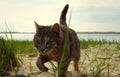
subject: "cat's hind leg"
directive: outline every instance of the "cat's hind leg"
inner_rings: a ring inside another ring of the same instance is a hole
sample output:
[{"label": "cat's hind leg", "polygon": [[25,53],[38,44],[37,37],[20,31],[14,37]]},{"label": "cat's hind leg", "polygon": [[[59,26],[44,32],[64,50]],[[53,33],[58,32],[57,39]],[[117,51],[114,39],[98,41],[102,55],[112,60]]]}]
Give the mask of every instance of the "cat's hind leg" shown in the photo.
[{"label": "cat's hind leg", "polygon": [[74,64],[74,69],[75,71],[79,71],[79,59],[80,58],[76,59],[73,60]]},{"label": "cat's hind leg", "polygon": [[[60,73],[58,77],[66,77],[66,73],[71,60],[70,58],[63,60],[61,66]],[[60,62],[58,62],[58,69],[60,66]]]},{"label": "cat's hind leg", "polygon": [[50,61],[50,59],[46,56],[39,56],[36,63],[37,67],[43,72],[47,72],[48,70],[47,66],[46,68],[44,64],[44,63]]}]

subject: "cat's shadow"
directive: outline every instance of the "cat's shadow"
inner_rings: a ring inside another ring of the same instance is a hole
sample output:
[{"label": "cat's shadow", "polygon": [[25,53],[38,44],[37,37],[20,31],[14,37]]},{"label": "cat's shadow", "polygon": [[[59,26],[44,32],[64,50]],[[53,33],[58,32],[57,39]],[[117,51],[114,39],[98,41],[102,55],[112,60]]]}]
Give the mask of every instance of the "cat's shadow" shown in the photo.
[{"label": "cat's shadow", "polygon": [[[72,71],[68,71],[66,75],[66,77],[89,77],[85,74],[82,74],[78,72]],[[41,73],[36,75],[35,77],[58,77],[54,74],[49,72],[41,72]]]},{"label": "cat's shadow", "polygon": [[75,71],[68,71],[66,75],[68,76],[66,77],[88,77],[87,74],[83,74],[79,72]]}]

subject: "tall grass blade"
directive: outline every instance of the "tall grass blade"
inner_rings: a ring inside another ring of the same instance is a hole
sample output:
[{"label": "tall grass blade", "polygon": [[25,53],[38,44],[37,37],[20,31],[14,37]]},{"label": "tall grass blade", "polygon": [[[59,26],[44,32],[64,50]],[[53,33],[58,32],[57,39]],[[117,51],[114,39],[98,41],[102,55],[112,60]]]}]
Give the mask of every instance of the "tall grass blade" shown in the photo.
[{"label": "tall grass blade", "polygon": [[[6,30],[5,35],[5,37],[4,38],[0,38],[0,72],[1,70],[0,75],[3,75],[4,72],[4,75],[7,75],[5,72],[12,70],[14,69],[12,68],[19,65],[19,62],[15,54],[15,47],[13,41],[14,43],[13,39],[12,34],[7,24],[5,23]],[[10,38],[7,34],[8,32],[6,31],[9,31],[10,35]]]},{"label": "tall grass blade", "polygon": [[62,62],[64,58],[65,50],[66,52],[67,43],[69,36],[69,28],[72,15],[72,11],[71,10],[69,20],[68,24],[66,28],[66,32],[65,36],[64,45],[61,58],[60,63],[58,67],[58,77],[60,76],[61,69],[62,65]]}]

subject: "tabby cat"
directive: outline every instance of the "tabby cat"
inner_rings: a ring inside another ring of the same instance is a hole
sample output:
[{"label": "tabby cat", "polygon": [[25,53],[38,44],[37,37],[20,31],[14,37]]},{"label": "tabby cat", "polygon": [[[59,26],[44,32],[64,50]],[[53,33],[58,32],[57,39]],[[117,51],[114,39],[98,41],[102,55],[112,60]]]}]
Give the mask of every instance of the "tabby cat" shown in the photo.
[{"label": "tabby cat", "polygon": [[[45,63],[52,60],[56,61],[58,63],[58,67],[59,66],[61,58],[61,56],[63,52],[64,43],[67,26],[66,21],[66,14],[68,10],[69,6],[68,3],[63,9],[61,13],[60,19],[60,23],[55,23],[55,24],[50,26],[46,26],[40,25],[35,22],[36,28],[36,35],[35,33],[33,41],[35,46],[39,52],[40,53],[36,63],[38,68],[43,72],[49,71],[48,70],[48,68],[44,66],[44,62]],[[60,75],[59,77],[65,77],[65,74],[67,70],[71,60],[75,61],[74,62],[74,65],[75,71],[79,71],[78,63],[80,58],[80,45],[79,40],[77,36],[75,31],[69,28],[69,36],[67,41],[67,45],[65,50],[64,59],[63,59],[61,68]]]}]

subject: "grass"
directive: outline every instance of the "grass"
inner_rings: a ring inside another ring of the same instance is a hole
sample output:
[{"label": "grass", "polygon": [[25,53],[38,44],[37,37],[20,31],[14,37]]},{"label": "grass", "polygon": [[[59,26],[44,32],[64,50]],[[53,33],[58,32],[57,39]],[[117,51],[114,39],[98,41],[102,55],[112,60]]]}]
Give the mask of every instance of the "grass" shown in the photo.
[{"label": "grass", "polygon": [[69,38],[69,28],[72,15],[72,9],[70,15],[69,19],[68,24],[66,28],[65,38],[63,48],[61,57],[59,66],[58,67],[58,73],[57,77],[60,77],[60,74],[62,66],[62,61],[63,63],[65,53],[67,48],[65,47],[67,47],[67,43]]},{"label": "grass", "polygon": [[[81,47],[81,57],[79,65],[80,65],[80,72],[85,74],[89,76],[90,77],[111,77],[111,75],[113,72],[120,71],[119,65],[120,59],[120,42],[114,41],[112,41],[108,42],[110,41],[101,40],[97,41],[93,40],[86,40],[82,39],[81,41],[80,39]],[[33,45],[33,42],[32,41],[22,40],[24,41],[14,40],[6,40],[1,38],[0,41],[0,45],[1,43],[0,48],[1,50],[0,51],[3,50],[8,52],[4,53],[4,58],[5,56],[8,61],[6,61],[10,63],[7,63],[11,65],[11,59],[10,61],[8,55],[5,54],[9,54],[8,51],[14,52],[15,56],[17,53],[18,55],[23,54],[25,55],[31,53],[29,54],[33,53],[37,53],[37,51]],[[54,73],[56,71],[56,67],[55,67],[54,63],[50,62],[53,68]],[[0,57],[0,59],[4,59],[2,58]],[[4,60],[0,60],[1,61],[2,61]],[[0,70],[1,71],[2,71],[4,70]],[[5,46],[4,45],[5,42]],[[2,47],[3,45],[4,47]],[[1,63],[3,62],[0,62]],[[17,70],[16,71],[17,73]],[[1,75],[1,72],[0,73]]]},{"label": "grass", "polygon": [[[87,40],[88,41],[84,40],[80,40],[82,46],[81,47],[81,54],[80,67],[80,71],[86,74],[91,76],[89,77],[110,77],[110,74],[116,70],[117,67],[118,69],[120,58],[120,42],[113,41],[109,42],[110,41],[104,41],[106,40],[103,41],[99,40],[101,41]],[[32,53],[36,53],[36,50],[33,45],[32,41],[23,41],[13,40],[14,45],[15,47],[14,49],[15,53],[23,54]],[[53,67],[54,71],[56,69],[55,65],[52,63],[51,63]],[[5,42],[10,42],[8,41],[7,41]],[[119,69],[118,71],[120,71]]]},{"label": "grass", "polygon": [[15,46],[15,49],[16,53],[23,54],[32,53],[36,53],[36,50],[34,46],[32,41],[25,40],[21,41],[17,40],[14,40],[13,42]]},{"label": "grass", "polygon": [[[37,52],[34,46],[32,41],[24,40],[13,40],[12,43],[14,43],[15,48],[14,49],[15,52],[18,53],[22,54],[29,53],[36,53]],[[84,49],[88,49],[90,47],[95,47],[97,45],[109,44],[109,45],[113,44],[117,45],[117,49],[120,49],[120,48],[119,44],[120,46],[120,42],[114,41],[98,40],[99,41],[93,40],[87,40],[81,39],[80,42],[82,51]],[[6,42],[9,42],[9,40],[6,40]]]},{"label": "grass", "polygon": [[[2,76],[9,75],[9,71],[14,71],[16,75],[19,68],[20,63],[22,63],[22,59],[21,61],[22,58],[19,58],[18,55],[22,54],[33,53],[37,53],[33,51],[36,51],[32,43],[32,41],[28,41],[26,40],[24,41],[12,40],[12,38],[8,38],[6,34],[6,38],[5,39],[1,37],[0,38],[0,76]],[[15,67],[17,68],[14,68]]]},{"label": "grass", "polygon": [[0,75],[4,75],[8,74],[6,75],[10,74],[7,72],[14,69],[12,68],[16,66],[17,68],[19,66],[19,62],[17,57],[15,53],[15,49],[14,51],[15,47],[13,43],[13,41],[11,38],[10,41],[7,37],[7,40],[3,38],[0,38]]},{"label": "grass", "polygon": [[[9,71],[14,71],[15,73],[16,75],[19,68],[21,62],[22,64],[22,61],[18,56],[17,54],[24,53],[33,52],[33,50],[32,50],[34,46],[32,45],[30,41],[21,41],[13,40],[12,34],[11,31],[6,23],[5,24],[6,29],[5,27],[6,30],[5,31],[10,33],[8,34],[4,33],[5,37],[3,38],[4,37],[0,37],[0,76],[5,76],[10,74]],[[27,47],[28,45],[29,43],[29,47]],[[29,48],[30,47],[32,48]]]},{"label": "grass", "polygon": [[[84,41],[86,40],[81,40],[81,43],[82,47],[81,45],[82,50],[81,55],[80,65],[81,69],[80,71],[84,73],[85,73],[91,77],[111,77],[111,73],[112,75],[114,71],[114,74],[118,72],[119,70],[120,72],[120,56],[119,58],[120,54],[120,42],[113,41],[111,42],[103,40],[102,42],[101,40],[99,41],[90,40]],[[113,77],[115,77],[114,75]]]},{"label": "grass", "polygon": [[[89,39],[87,40],[81,39],[80,44],[81,44],[81,48],[84,49],[86,49],[90,46],[102,45],[107,43],[108,44],[118,44],[120,43],[116,41],[112,41],[100,40],[95,40]],[[119,46],[118,45],[118,47],[119,47]]]},{"label": "grass", "polygon": [[[0,37],[0,77],[1,75],[4,76],[9,75],[9,71],[11,71],[11,70],[16,72],[17,71],[20,64],[19,59],[17,56],[15,49],[15,44],[14,46],[12,34],[6,22],[5,23],[6,30],[4,31],[11,33],[8,35],[5,33],[4,35],[6,36],[4,38]],[[15,66],[17,69],[14,69]]]}]

